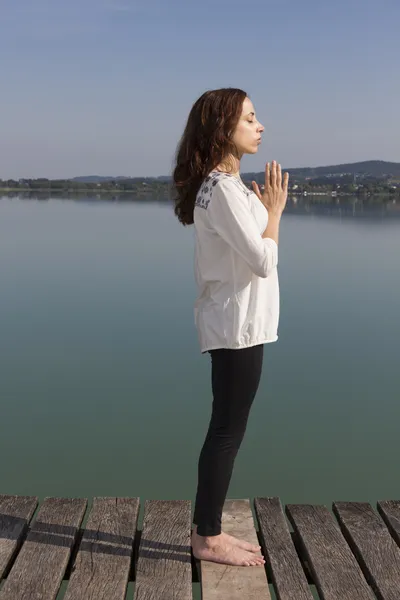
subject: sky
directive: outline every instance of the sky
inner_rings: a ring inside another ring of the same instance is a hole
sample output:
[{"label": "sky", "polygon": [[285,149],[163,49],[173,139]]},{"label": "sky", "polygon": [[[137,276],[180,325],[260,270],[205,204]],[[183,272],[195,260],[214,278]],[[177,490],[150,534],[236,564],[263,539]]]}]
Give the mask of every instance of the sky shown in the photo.
[{"label": "sky", "polygon": [[193,102],[206,90],[224,87],[243,88],[254,103],[258,119],[266,127],[258,154],[242,158],[241,172],[263,170],[266,162],[275,159],[286,169],[379,159],[400,162],[400,34],[400,0],[252,0],[55,0],[0,0],[0,54],[1,76],[0,113],[0,178],[66,178],[85,175],[140,176],[171,175],[175,153]]}]

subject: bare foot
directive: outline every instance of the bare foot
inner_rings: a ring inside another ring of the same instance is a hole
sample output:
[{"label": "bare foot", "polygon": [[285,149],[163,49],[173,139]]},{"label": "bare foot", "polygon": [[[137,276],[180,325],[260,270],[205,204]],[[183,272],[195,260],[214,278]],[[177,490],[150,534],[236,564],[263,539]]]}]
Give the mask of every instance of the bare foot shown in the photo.
[{"label": "bare foot", "polygon": [[[234,536],[228,534],[224,532],[220,533],[226,541],[243,549],[253,553],[257,553],[261,551],[261,546],[252,544],[244,540],[242,540]],[[194,529],[197,533],[197,525],[194,525]]]},{"label": "bare foot", "polygon": [[254,545],[244,540],[242,540],[234,536],[232,536],[226,533],[222,532],[222,534],[226,540],[228,540],[233,544],[243,549],[253,553],[257,553],[261,550],[261,546],[257,545]]},{"label": "bare foot", "polygon": [[262,566],[266,563],[263,557],[240,547],[228,538],[233,537],[222,533],[217,536],[199,536],[194,529],[192,535],[192,548],[194,557],[200,560],[208,561],[235,566]]}]

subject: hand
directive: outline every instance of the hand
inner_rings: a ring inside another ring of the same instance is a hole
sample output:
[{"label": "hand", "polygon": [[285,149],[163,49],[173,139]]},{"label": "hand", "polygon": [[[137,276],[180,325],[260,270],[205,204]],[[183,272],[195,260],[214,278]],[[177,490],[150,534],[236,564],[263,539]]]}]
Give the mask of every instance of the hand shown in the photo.
[{"label": "hand", "polygon": [[254,181],[252,181],[253,190],[269,212],[281,215],[285,207],[287,199],[289,175],[286,171],[282,182],[282,178],[281,165],[273,161],[271,169],[269,163],[266,164],[265,177],[265,184],[263,194],[261,194],[258,184]]}]

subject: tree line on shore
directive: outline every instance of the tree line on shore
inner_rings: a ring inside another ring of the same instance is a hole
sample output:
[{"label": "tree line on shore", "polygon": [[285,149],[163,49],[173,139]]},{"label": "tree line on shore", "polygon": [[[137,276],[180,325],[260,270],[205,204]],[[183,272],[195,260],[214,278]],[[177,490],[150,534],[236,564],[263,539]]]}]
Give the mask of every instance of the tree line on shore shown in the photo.
[{"label": "tree line on shore", "polygon": [[[128,192],[139,195],[152,195],[169,197],[173,191],[171,181],[159,179],[118,178],[105,181],[85,181],[66,179],[58,179],[54,180],[43,178],[36,179],[0,180],[0,189],[4,191],[47,191],[55,193],[93,192],[97,193],[108,192]],[[365,179],[359,182],[355,181],[352,177],[346,178],[333,178],[322,177],[314,179],[299,181],[291,181],[289,187],[290,194],[297,195],[305,195],[309,193],[319,194],[348,195],[359,196],[380,195],[389,196],[395,198],[400,198],[400,185],[387,180],[372,178]],[[243,178],[245,184],[251,187],[251,181]]]}]

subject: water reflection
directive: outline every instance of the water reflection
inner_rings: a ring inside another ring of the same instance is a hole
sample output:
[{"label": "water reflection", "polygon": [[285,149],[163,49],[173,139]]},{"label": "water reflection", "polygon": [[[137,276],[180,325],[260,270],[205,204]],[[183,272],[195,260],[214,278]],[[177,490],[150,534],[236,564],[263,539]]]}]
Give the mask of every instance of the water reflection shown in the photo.
[{"label": "water reflection", "polygon": [[[343,218],[354,217],[400,218],[400,203],[392,198],[379,196],[373,196],[362,198],[351,196],[332,197],[327,195],[321,196],[289,196],[285,212],[290,214],[328,216]],[[0,199],[35,201],[47,202],[53,200],[70,201],[90,204],[107,203],[172,204],[171,198],[167,196],[150,194],[138,195],[130,192],[122,193],[110,193],[104,192],[100,193],[86,192],[73,193],[41,192],[31,191],[23,192],[17,191],[3,194]]]}]

